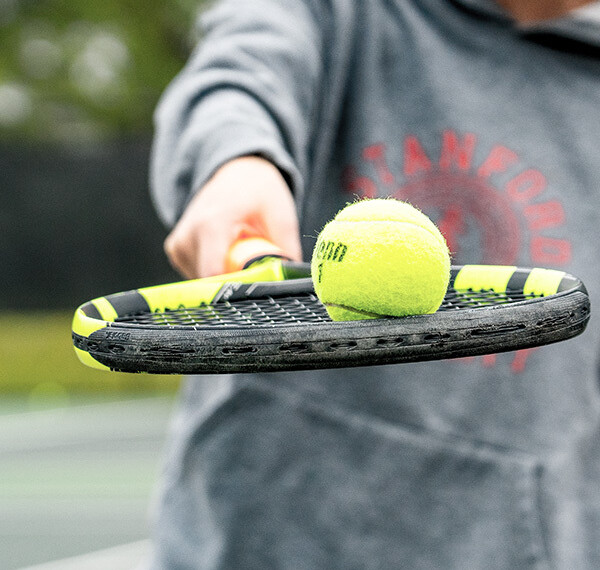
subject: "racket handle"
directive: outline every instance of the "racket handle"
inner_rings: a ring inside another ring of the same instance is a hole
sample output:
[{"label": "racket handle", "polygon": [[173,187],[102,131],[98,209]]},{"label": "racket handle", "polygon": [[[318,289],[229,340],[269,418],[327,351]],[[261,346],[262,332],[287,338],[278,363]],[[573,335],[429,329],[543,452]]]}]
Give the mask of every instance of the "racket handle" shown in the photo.
[{"label": "racket handle", "polygon": [[265,257],[272,257],[287,258],[279,247],[262,237],[255,236],[253,237],[244,237],[233,244],[229,251],[226,259],[225,268],[227,272],[231,272],[238,271],[247,267],[256,261]]}]

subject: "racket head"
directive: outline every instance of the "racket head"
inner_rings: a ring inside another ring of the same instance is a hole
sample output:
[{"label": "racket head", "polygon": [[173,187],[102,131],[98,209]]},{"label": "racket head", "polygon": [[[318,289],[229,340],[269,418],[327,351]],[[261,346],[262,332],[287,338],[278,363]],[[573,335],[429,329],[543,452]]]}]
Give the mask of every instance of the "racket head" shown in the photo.
[{"label": "racket head", "polygon": [[584,332],[590,313],[589,297],[582,282],[574,276],[556,270],[477,265],[452,267],[450,286],[440,309],[435,314],[359,321],[332,322],[314,293],[309,265],[268,258],[254,264],[248,269],[222,276],[141,289],[95,299],[78,308],[73,319],[73,342],[79,358],[89,366],[126,372],[174,374],[256,372],[363,366],[453,358],[528,348],[565,340]]}]

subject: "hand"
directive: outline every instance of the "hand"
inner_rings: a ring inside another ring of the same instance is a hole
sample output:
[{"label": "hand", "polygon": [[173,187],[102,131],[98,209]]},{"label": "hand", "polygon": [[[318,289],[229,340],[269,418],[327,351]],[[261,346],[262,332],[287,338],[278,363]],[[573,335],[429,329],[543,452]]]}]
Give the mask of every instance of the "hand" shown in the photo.
[{"label": "hand", "polygon": [[225,272],[225,258],[232,244],[244,234],[264,236],[280,248],[284,255],[294,260],[302,259],[297,216],[292,194],[280,171],[271,163],[265,159],[257,157],[241,157],[233,160],[222,166],[191,200],[183,215],[165,241],[165,251],[170,262],[176,270],[188,279],[219,274]]}]

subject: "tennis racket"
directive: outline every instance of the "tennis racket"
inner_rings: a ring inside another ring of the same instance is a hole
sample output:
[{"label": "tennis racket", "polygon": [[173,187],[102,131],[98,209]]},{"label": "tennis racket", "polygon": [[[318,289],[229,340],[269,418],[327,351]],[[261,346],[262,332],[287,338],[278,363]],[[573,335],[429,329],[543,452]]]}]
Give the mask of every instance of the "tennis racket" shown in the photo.
[{"label": "tennis racket", "polygon": [[266,256],[253,261],[246,269],[220,276],[144,288],[99,298],[81,305],[75,312],[72,329],[74,347],[81,361],[87,365],[106,370],[171,374],[256,372],[347,367],[423,361],[479,355],[533,347],[565,340],[583,332],[590,316],[589,298],[583,283],[572,275],[549,269],[475,265],[453,266],[448,291],[439,310],[430,315],[343,322],[332,322],[314,293],[309,264],[291,262],[280,257]]}]

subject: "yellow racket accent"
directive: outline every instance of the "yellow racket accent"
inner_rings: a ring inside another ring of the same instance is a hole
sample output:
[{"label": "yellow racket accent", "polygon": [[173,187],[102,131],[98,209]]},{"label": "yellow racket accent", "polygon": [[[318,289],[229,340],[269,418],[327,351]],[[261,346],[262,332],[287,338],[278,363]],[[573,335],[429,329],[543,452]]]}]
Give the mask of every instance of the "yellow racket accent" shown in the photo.
[{"label": "yellow racket accent", "polygon": [[251,283],[259,281],[280,281],[284,279],[280,260],[266,258],[247,269],[223,275],[177,283],[166,286],[157,286],[139,289],[138,291],[146,300],[152,312],[159,312],[180,307],[192,307],[211,302],[226,283]]},{"label": "yellow racket accent", "polygon": [[74,347],[75,352],[77,356],[81,363],[91,368],[106,371],[110,371],[110,368],[102,364],[96,360],[88,353]]},{"label": "yellow racket accent", "polygon": [[492,290],[496,292],[505,292],[509,281],[517,267],[510,266],[467,265],[460,270],[454,281],[454,288],[458,291],[466,291],[470,289],[476,291]]},{"label": "yellow racket accent", "polygon": [[[263,281],[282,281],[284,277],[281,260],[272,258],[265,258],[256,262],[247,269],[213,277],[179,282],[167,285],[152,286],[112,296],[113,300],[137,294],[144,298],[152,312],[160,312],[181,307],[197,307],[201,305],[210,303],[226,284],[243,283],[251,283]],[[120,316],[108,297],[101,297],[91,301],[100,315],[100,319],[86,315],[83,309],[84,305],[80,306],[75,313],[72,324],[72,332],[83,337],[88,337],[96,331],[109,326]],[[104,370],[109,369],[95,360],[88,353],[74,348],[80,361],[88,366]]]},{"label": "yellow racket accent", "polygon": [[525,283],[523,290],[525,295],[546,296],[551,295],[556,293],[562,280],[566,274],[561,271],[548,269],[534,268]]},{"label": "yellow racket accent", "polygon": [[104,321],[114,321],[118,315],[115,309],[105,297],[101,297],[92,301],[98,310]]},{"label": "yellow racket accent", "polygon": [[[79,335],[87,337],[96,331],[108,325],[108,321],[101,320],[87,316],[80,306],[75,312],[72,324],[72,331]],[[96,299],[91,302],[95,304]]]}]

